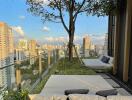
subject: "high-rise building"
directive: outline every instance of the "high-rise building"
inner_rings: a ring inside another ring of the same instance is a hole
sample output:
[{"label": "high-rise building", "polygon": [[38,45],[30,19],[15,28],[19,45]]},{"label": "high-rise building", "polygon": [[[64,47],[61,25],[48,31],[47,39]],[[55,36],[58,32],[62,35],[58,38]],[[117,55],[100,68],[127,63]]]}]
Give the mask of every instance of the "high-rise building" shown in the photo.
[{"label": "high-rise building", "polygon": [[15,58],[16,62],[22,61],[28,58],[29,56],[28,44],[28,40],[24,39],[19,39],[18,44],[14,51],[15,51]]},{"label": "high-rise building", "polygon": [[104,46],[102,45],[95,45],[95,51],[98,56],[103,55],[103,50]]},{"label": "high-rise building", "polygon": [[91,40],[90,36],[85,36],[83,39],[83,52],[85,57],[88,57],[89,56],[89,52],[91,48]]},{"label": "high-rise building", "polygon": [[95,52],[95,45],[93,44],[91,44],[90,50],[94,50]]},{"label": "high-rise building", "polygon": [[91,40],[90,36],[85,36],[83,39],[83,46],[84,50],[89,50],[91,47]]},{"label": "high-rise building", "polygon": [[[15,78],[14,65],[11,64],[14,64],[14,48],[13,37],[12,30],[6,23],[0,22],[0,68],[4,68],[0,70],[0,87],[11,87],[14,82],[15,84]],[[10,65],[12,66],[6,68],[5,66],[7,66]]]},{"label": "high-rise building", "polygon": [[30,63],[31,65],[34,64],[34,63],[36,59],[37,53],[38,55],[37,50],[37,42],[34,40],[30,40],[28,44],[28,47],[30,59]]},{"label": "high-rise building", "polygon": [[28,58],[29,56],[29,51],[19,48],[16,48],[15,51],[15,60],[18,61],[22,61]]},{"label": "high-rise building", "polygon": [[34,40],[30,40],[28,44],[28,47],[30,56],[36,56],[37,54],[36,50],[37,44],[38,43]]},{"label": "high-rise building", "polygon": [[18,48],[24,49],[27,50],[28,48],[28,40],[24,39],[20,39],[18,43]]}]

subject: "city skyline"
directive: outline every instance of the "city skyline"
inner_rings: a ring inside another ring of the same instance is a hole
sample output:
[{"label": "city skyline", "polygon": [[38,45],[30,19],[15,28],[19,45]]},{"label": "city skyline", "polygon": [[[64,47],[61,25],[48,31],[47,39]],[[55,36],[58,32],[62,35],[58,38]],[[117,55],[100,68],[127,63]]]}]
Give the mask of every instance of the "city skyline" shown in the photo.
[{"label": "city skyline", "polygon": [[[18,34],[13,37],[18,38],[20,38],[25,37],[30,39],[34,39],[41,42],[43,41],[46,42],[55,38],[56,38],[56,40],[60,38],[64,38],[67,37],[67,33],[66,32],[60,22],[60,24],[59,24],[48,22],[44,24],[42,22],[40,19],[40,17],[33,16],[27,11],[28,7],[28,5],[26,5],[26,0],[1,0],[0,2],[2,5],[0,8],[0,12],[2,16],[0,16],[0,21],[8,23],[13,29],[19,33],[19,36]],[[93,38],[100,37],[101,39],[103,34],[107,33],[108,19],[107,17],[103,17],[89,16],[82,15],[80,16],[79,16],[76,24],[76,28],[75,41],[80,41],[81,38],[87,34],[89,34],[93,36]],[[64,19],[67,20],[67,18]],[[98,40],[97,44],[99,42]],[[58,27],[60,28],[55,28]],[[98,27],[95,27],[96,26]]]}]

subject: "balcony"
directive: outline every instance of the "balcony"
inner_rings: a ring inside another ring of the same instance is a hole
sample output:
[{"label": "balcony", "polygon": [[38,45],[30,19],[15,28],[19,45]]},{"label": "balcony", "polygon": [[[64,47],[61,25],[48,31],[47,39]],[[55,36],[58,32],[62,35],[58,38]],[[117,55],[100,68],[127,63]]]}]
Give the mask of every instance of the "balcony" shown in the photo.
[{"label": "balcony", "polygon": [[[74,27],[77,16],[76,14],[79,14],[81,12],[87,11],[86,13],[94,12],[93,15],[97,13],[97,16],[99,16],[100,12],[104,12],[107,10],[105,15],[109,15],[108,37],[108,41],[105,42],[108,46],[107,56],[114,56],[114,61],[108,62],[104,64],[101,62],[106,62],[106,57],[105,60],[97,56],[89,57],[83,59],[89,50],[85,49],[90,45],[86,39],[82,41],[86,43],[83,46],[84,54],[80,55],[75,55],[72,61],[68,60],[66,49],[63,49],[62,56],[60,56],[58,49],[48,50],[44,50],[40,53],[36,52],[36,47],[39,48],[35,40],[29,41],[29,45],[27,40],[21,40],[19,45],[25,45],[26,50],[29,51],[29,56],[24,57],[20,48],[15,48],[18,53],[14,62],[13,58],[14,48],[13,39],[12,29],[17,32],[19,30],[20,30],[19,34],[24,36],[24,32],[20,26],[15,26],[11,29],[6,23],[0,22],[0,26],[1,30],[0,35],[2,46],[1,44],[1,48],[0,76],[0,99],[9,100],[29,100],[27,99],[36,100],[68,100],[66,99],[75,100],[118,100],[132,100],[132,89],[132,51],[131,53],[132,45],[132,26],[132,0],[118,0],[121,2],[117,2],[117,5],[111,6],[116,2],[111,2],[111,4],[107,6],[104,3],[103,8],[98,6],[98,0],[93,0],[88,2],[97,1],[95,4],[89,4],[83,7],[83,1],[81,7],[80,0],[72,0],[72,2],[68,4],[68,2],[57,2],[58,0],[50,3],[51,5],[46,4],[53,10],[58,9],[60,15],[54,15],[55,13],[44,11],[44,15],[42,7],[45,7],[45,4],[38,3],[37,0],[33,3],[32,0],[28,0],[27,4],[30,6],[28,11],[38,16],[39,14],[43,21],[43,18],[45,15],[46,21],[52,21],[59,22],[61,21],[64,27],[69,35],[69,48],[71,45],[71,52],[72,50],[73,38],[75,29],[79,29],[79,31],[83,32],[83,24],[79,23],[78,27]],[[10,8],[9,5],[10,4],[15,4],[19,6],[18,2],[14,3],[11,2],[5,7],[2,7],[3,15],[2,20],[9,22],[9,24],[14,24],[18,25],[19,23],[12,20],[14,22],[9,21],[8,16],[17,20],[17,18],[12,13],[8,12],[6,16],[5,12],[10,10],[14,5]],[[29,33],[34,33],[33,26],[40,27],[36,21],[29,27],[29,30],[33,30]],[[69,10],[69,28],[67,25],[67,19],[62,15]],[[78,20],[85,19],[81,22],[86,23],[85,28],[88,28],[86,18],[83,16]],[[50,30],[46,25],[42,30],[46,32]],[[32,18],[34,18],[30,16],[29,20],[24,21],[26,22],[33,22]],[[23,20],[27,17],[21,15],[19,19]],[[96,25],[97,27],[101,24],[95,24],[93,28],[94,30]],[[22,12],[21,8],[20,10],[13,13],[19,14],[17,12]],[[56,27],[54,24],[54,31],[51,32],[53,33],[56,31]],[[26,29],[27,24],[22,23]],[[103,0],[100,6],[106,1]],[[95,11],[99,8],[99,13]],[[49,41],[50,40],[55,40],[52,37]],[[90,8],[89,11],[85,8]],[[97,33],[99,32],[96,26]],[[5,1],[5,5],[8,3]],[[11,9],[14,11],[17,9]],[[78,8],[76,12],[76,7]],[[89,7],[91,5],[92,8]],[[114,11],[111,9],[115,9]],[[57,41],[60,39],[56,39]],[[78,3],[75,2],[78,1]],[[4,9],[8,8],[10,9]],[[93,11],[90,10],[93,9]]]}]

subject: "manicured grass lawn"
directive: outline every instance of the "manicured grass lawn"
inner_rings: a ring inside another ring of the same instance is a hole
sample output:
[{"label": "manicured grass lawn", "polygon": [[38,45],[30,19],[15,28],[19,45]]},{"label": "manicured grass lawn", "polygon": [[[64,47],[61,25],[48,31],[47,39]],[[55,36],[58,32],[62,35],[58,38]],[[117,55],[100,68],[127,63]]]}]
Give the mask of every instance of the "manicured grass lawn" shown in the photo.
[{"label": "manicured grass lawn", "polygon": [[72,62],[68,62],[70,61],[67,59],[63,59],[59,61],[56,67],[57,67],[57,69],[58,73],[56,74],[63,75],[90,75],[97,74],[92,70],[82,66],[81,65],[78,59],[76,58],[74,58]]},{"label": "manicured grass lawn", "polygon": [[67,59],[62,59],[52,66],[52,67],[49,71],[49,72],[42,80],[35,88],[32,93],[35,94],[39,94],[44,87],[44,86],[51,75],[95,75],[96,73],[96,72],[92,70],[82,66],[81,65],[78,59],[76,58],[75,58],[71,61],[73,62],[69,62],[69,60]]}]

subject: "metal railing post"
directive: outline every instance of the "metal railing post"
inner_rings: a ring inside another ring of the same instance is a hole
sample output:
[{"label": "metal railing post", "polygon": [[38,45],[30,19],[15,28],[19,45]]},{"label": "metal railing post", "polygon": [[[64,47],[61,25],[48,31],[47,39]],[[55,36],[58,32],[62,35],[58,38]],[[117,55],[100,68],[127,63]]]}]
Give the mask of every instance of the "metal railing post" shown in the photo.
[{"label": "metal railing post", "polygon": [[51,53],[49,49],[48,51],[48,67],[50,68],[51,59],[50,58],[50,53]]},{"label": "metal railing post", "polygon": [[16,82],[18,90],[21,90],[21,71],[18,67],[18,69],[16,69]]},{"label": "metal railing post", "polygon": [[41,53],[39,56],[39,73],[41,76],[42,70],[42,62]]}]

